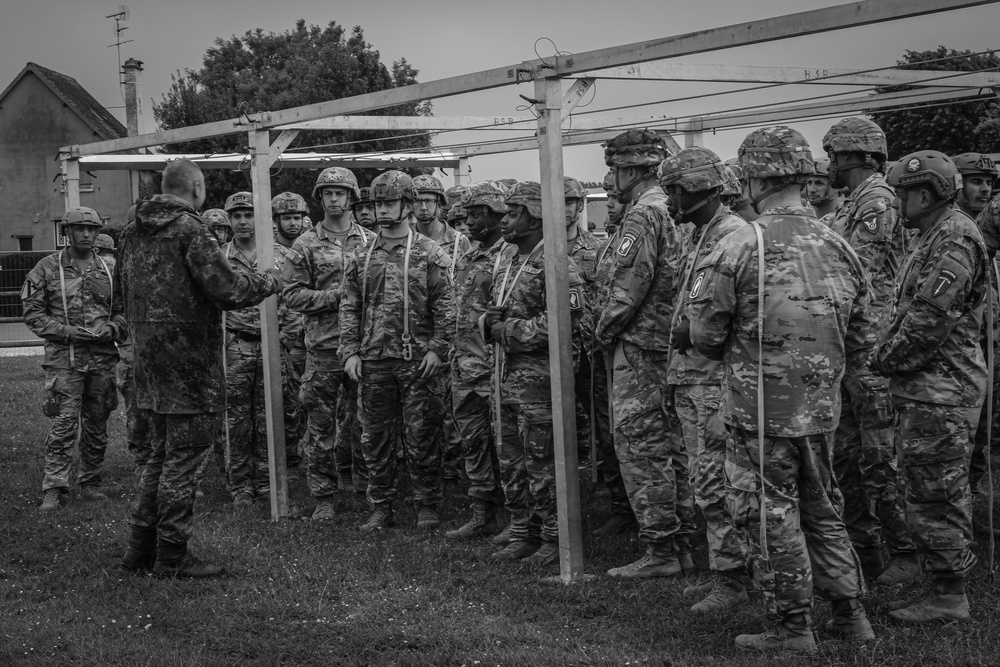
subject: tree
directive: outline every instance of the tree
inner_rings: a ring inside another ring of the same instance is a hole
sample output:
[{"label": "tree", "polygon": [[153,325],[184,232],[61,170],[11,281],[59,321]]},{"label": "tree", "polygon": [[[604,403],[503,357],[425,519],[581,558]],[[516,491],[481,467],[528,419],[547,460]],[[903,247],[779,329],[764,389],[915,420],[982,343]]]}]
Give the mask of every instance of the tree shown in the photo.
[{"label": "tree", "polygon": [[[361,26],[356,26],[348,38],[343,27],[332,21],[323,29],[299,19],[294,29],[278,34],[257,29],[227,40],[216,38],[214,47],[206,52],[201,70],[173,74],[171,87],[159,104],[153,103],[154,116],[164,130],[233,118],[245,114],[289,108],[416,83],[418,72],[404,58],[392,63],[391,71],[381,62],[379,52],[365,41]],[[309,147],[328,152],[380,152],[429,147],[429,134],[349,131],[302,131],[290,149]],[[238,172],[206,171],[207,207],[221,207],[229,193],[252,189],[249,163]],[[272,191],[293,191],[307,198],[314,221],[323,213],[310,197],[318,170],[282,169],[279,161],[272,170]],[[236,134],[164,146],[167,153],[247,153],[247,134]],[[380,109],[371,115],[431,115],[430,102]],[[377,173],[372,170],[354,170],[363,186]]]},{"label": "tree", "polygon": [[[886,132],[890,159],[897,159],[909,153],[924,149],[938,150],[949,155],[970,151],[992,152],[1000,149],[1000,129],[997,124],[999,116],[997,105],[986,102],[971,102],[895,111],[873,114],[874,121]],[[936,50],[922,51],[906,51],[903,59],[897,62],[903,69],[971,71],[996,70],[1000,65],[1000,59],[993,53],[975,55],[972,51],[957,51],[940,45]],[[908,90],[914,87],[900,86],[880,89],[880,93]]]}]

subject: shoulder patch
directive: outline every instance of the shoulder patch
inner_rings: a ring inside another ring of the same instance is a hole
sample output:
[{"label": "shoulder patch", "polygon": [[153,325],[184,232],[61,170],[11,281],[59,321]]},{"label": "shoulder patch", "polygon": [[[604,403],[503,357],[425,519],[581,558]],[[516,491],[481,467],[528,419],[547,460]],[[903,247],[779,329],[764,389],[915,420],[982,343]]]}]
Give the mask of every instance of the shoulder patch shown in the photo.
[{"label": "shoulder patch", "polygon": [[706,271],[704,269],[699,272],[693,282],[689,295],[689,299],[694,300],[699,296],[700,291],[704,284]]},{"label": "shoulder patch", "polygon": [[569,290],[569,303],[571,311],[578,311],[583,309],[583,302],[579,286],[572,286]]},{"label": "shoulder patch", "polygon": [[631,228],[624,231],[616,249],[616,254],[620,257],[626,258],[634,254],[640,234],[639,229]]}]

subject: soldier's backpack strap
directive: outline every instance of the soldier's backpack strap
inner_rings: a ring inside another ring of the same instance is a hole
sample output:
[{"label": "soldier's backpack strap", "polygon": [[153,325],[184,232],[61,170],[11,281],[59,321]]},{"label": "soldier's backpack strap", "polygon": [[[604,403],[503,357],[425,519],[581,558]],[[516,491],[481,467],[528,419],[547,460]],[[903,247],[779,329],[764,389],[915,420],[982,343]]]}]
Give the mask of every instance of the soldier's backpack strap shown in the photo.
[{"label": "soldier's backpack strap", "polygon": [[365,320],[366,314],[367,281],[370,259],[376,243],[381,233],[380,231],[371,241],[366,254],[362,272],[360,290],[361,288],[361,310],[359,318],[361,331],[360,336],[364,335]]},{"label": "soldier's backpack strap", "polygon": [[409,269],[410,255],[413,237],[413,232],[410,228],[408,231],[404,254],[403,275],[403,320],[402,349],[403,359],[410,362],[413,358],[411,338],[409,330]]},{"label": "soldier's backpack strap", "polygon": [[[994,417],[995,345],[995,335],[994,331],[995,317],[992,289],[987,287],[987,355],[988,371],[986,441],[985,450],[988,497],[987,505],[988,509],[989,538],[988,547],[988,578],[991,583],[995,582],[996,572],[994,563],[995,543],[993,508],[993,497],[994,493],[992,476],[991,455],[992,426]],[[987,263],[987,273],[992,279],[992,285],[1000,294],[1000,275],[998,275],[996,259]]]},{"label": "soldier's backpack strap", "polygon": [[757,290],[758,294],[757,332],[758,336],[757,399],[757,428],[760,486],[760,509],[759,538],[761,547],[761,561],[765,571],[770,571],[770,561],[767,543],[767,505],[765,475],[765,456],[764,437],[765,433],[764,380],[763,364],[764,360],[763,346],[765,307],[765,249],[761,227],[756,221],[750,221],[755,233],[758,253]]},{"label": "soldier's backpack strap", "polygon": [[449,270],[449,275],[451,279],[452,283],[454,283],[459,251],[459,243],[462,237],[462,233],[455,232],[455,237],[453,249],[451,266]]},{"label": "soldier's backpack strap", "polygon": [[[57,262],[59,270],[60,284],[60,290],[66,325],[70,327],[68,308],[66,294],[65,277],[63,263],[63,256],[66,250],[64,249],[60,251]],[[70,341],[69,348],[70,366],[75,368],[75,347],[73,341]]]}]

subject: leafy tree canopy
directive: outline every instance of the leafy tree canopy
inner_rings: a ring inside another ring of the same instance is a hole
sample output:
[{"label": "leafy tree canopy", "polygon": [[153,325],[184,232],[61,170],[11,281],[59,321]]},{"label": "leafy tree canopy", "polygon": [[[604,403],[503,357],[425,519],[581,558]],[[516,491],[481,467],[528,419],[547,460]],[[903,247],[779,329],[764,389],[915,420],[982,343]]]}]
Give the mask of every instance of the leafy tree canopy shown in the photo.
[{"label": "leafy tree canopy", "polygon": [[[1000,152],[1000,106],[989,102],[969,102],[873,114],[874,121],[882,127],[887,136],[890,159],[897,159],[911,152],[928,149],[940,151],[950,155],[971,151],[988,152]],[[934,50],[920,51],[906,51],[904,57],[898,63],[902,68],[941,71],[996,71],[1000,66],[1000,57],[993,53],[977,54],[967,50],[959,51],[941,46]],[[893,92],[913,88],[904,86],[883,89],[878,92]]]},{"label": "leafy tree canopy", "polygon": [[[218,38],[205,55],[200,71],[187,69],[172,76],[172,85],[159,104],[153,103],[154,116],[164,130],[234,118],[243,113],[279,110],[416,83],[418,71],[404,59],[393,62],[390,70],[381,62],[379,52],[364,40],[363,29],[357,25],[348,36],[344,27],[332,20],[324,29],[299,19],[294,29],[278,34],[259,29],[225,40]],[[346,131],[302,131],[290,149],[312,147],[316,151],[343,152],[373,152],[403,150],[430,146],[428,134]],[[319,170],[281,169],[279,162],[272,171],[272,192],[292,191],[306,197],[314,221],[323,214],[310,196]],[[229,193],[252,189],[249,164],[238,172],[206,171],[207,207],[221,207]],[[164,146],[167,153],[202,153],[247,152],[247,134],[238,134]],[[371,115],[431,115],[430,102],[380,109]],[[362,186],[374,178],[375,170],[354,170]]]}]

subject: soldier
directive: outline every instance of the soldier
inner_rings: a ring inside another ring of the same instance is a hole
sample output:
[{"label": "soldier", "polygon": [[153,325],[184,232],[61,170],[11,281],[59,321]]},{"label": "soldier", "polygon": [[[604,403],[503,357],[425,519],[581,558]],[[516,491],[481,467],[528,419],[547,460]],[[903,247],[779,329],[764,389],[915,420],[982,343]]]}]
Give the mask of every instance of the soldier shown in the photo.
[{"label": "soldier", "polygon": [[[140,475],[152,451],[149,418],[145,410],[138,407],[134,389],[134,353],[131,333],[126,339],[118,344],[120,359],[116,369],[116,377],[118,386],[125,403],[126,429],[126,448],[133,460],[137,471]],[[137,208],[134,204],[128,210],[126,216],[126,226],[134,222]]]},{"label": "soldier", "polygon": [[102,233],[99,234],[94,242],[94,252],[102,258],[109,262],[113,265],[115,252],[115,243],[110,235]]},{"label": "soldier", "polygon": [[45,342],[45,356],[42,365],[46,372],[43,413],[52,420],[45,446],[42,511],[56,511],[69,491],[73,449],[78,439],[80,448],[79,497],[86,500],[105,501],[109,499],[100,491],[102,470],[107,444],[107,418],[117,406],[115,367],[119,357],[114,341],[123,341],[127,333],[120,298],[116,295],[111,263],[98,256],[92,248],[103,223],[97,212],[87,206],[68,209],[62,220],[60,230],[67,240],[67,247],[40,260],[26,277],[21,294],[25,324]]},{"label": "soldier", "polygon": [[971,494],[968,477],[972,440],[986,391],[987,367],[979,342],[987,291],[987,249],[975,224],[964,214],[950,207],[961,186],[961,177],[952,159],[937,151],[921,151],[902,158],[888,177],[896,195],[893,204],[905,226],[919,231],[915,246],[900,269],[892,310],[869,362],[875,371],[889,377],[889,391],[899,417],[897,444],[900,468],[905,478],[906,519],[927,573],[933,581],[933,590],[918,600],[893,602],[890,616],[903,622],[920,623],[936,620],[963,620],[969,618],[969,604],[965,594],[965,581],[977,559],[972,552]]},{"label": "soldier", "polygon": [[369,231],[376,233],[379,231],[379,226],[375,216],[375,208],[374,203],[371,197],[371,190],[369,187],[359,188],[357,199],[352,205],[351,209],[357,224]]},{"label": "soldier", "polygon": [[694,530],[692,501],[687,476],[687,459],[675,424],[669,421],[662,402],[667,388],[667,368],[669,353],[669,321],[675,300],[675,276],[683,257],[683,237],[669,216],[666,197],[656,181],[656,166],[670,154],[660,137],[649,130],[630,130],[615,137],[605,145],[605,163],[614,171],[616,188],[629,208],[609,254],[614,263],[610,266],[607,293],[597,305],[596,340],[613,359],[610,394],[615,448],[631,505],[639,524],[639,537],[647,552],[633,563],[607,571],[610,576],[630,578],[677,575],[693,566],[686,539]]},{"label": "soldier", "polygon": [[962,187],[956,199],[959,209],[974,221],[987,206],[991,199],[994,182],[998,174],[997,167],[989,155],[978,153],[962,153],[951,158],[962,177]]},{"label": "soldier", "polygon": [[747,180],[737,158],[732,158],[725,163],[733,173],[736,179],[738,186],[738,193],[732,196],[731,201],[727,204],[734,213],[748,222],[755,220],[757,215],[752,206],[750,200],[745,191]]},{"label": "soldier", "polygon": [[754,553],[754,576],[778,625],[760,634],[737,636],[737,647],[763,651],[816,651],[811,618],[814,585],[833,604],[833,631],[862,641],[875,638],[860,601],[864,584],[845,528],[830,497],[835,485],[829,465],[841,380],[846,367],[860,368],[871,345],[866,315],[869,286],[860,260],[847,242],[816,220],[811,209],[801,206],[800,182],[814,170],[810,150],[802,134],[781,125],[753,131],[739,148],[739,161],[748,179],[746,192],[759,216],[756,223],[733,230],[697,268],[687,300],[691,339],[697,351],[709,358],[722,358],[725,374],[720,412],[729,429],[726,464],[735,524],[747,530]]},{"label": "soldier", "polygon": [[[888,380],[862,368],[858,375],[848,368],[841,390],[843,407],[836,435],[833,464],[838,484],[844,493],[843,518],[866,575],[883,585],[908,583],[919,575],[915,546],[907,528],[901,500],[898,496],[893,423],[895,418],[888,390]],[[872,287],[868,302],[871,340],[877,337],[881,320],[892,299],[892,287],[905,251],[903,231],[892,209],[893,194],[883,177],[887,148],[885,135],[879,126],[865,118],[855,117],[836,122],[825,135],[823,145],[829,157],[829,181],[832,188],[846,188],[850,194],[837,210],[830,227],[848,241],[861,259]],[[879,544],[881,537],[888,547],[890,558],[888,566],[883,568]]]},{"label": "soldier", "polygon": [[607,194],[606,204],[607,214],[607,219],[605,225],[605,232],[609,238],[614,236],[619,226],[624,213],[625,206],[619,199],[614,180],[614,171],[609,171],[605,176],[603,180],[602,186]]},{"label": "soldier", "polygon": [[[492,302],[482,319],[484,338],[496,344],[496,354],[500,355],[500,395],[495,398],[500,414],[497,438],[501,477],[507,506],[511,513],[510,541],[504,549],[490,555],[492,560],[519,560],[527,558],[532,565],[546,566],[557,562],[559,555],[556,498],[554,447],[544,260],[541,185],[536,182],[519,182],[505,199],[506,214],[502,222],[503,239],[514,246],[501,253],[492,288]],[[583,332],[590,327],[584,283],[571,257],[567,259],[574,367],[583,354]]]},{"label": "soldier", "polygon": [[[305,429],[305,421],[299,401],[301,377],[305,369],[306,353],[302,313],[292,310],[281,298],[279,305],[280,340],[282,349],[283,379],[283,395],[286,465],[290,482],[299,478],[297,470],[302,460],[299,450],[299,442]],[[275,230],[275,260],[278,269],[282,271],[294,242],[306,229],[303,222],[308,209],[304,198],[295,193],[282,192],[271,199],[272,219]]]},{"label": "soldier", "polygon": [[371,188],[381,232],[349,261],[340,314],[342,324],[340,354],[346,374],[359,384],[362,447],[369,475],[367,498],[374,512],[360,530],[379,531],[392,523],[397,459],[395,448],[402,415],[403,438],[417,512],[417,529],[431,531],[440,525],[439,506],[443,499],[441,450],[436,435],[442,416],[442,397],[436,391],[435,377],[444,368],[455,326],[450,276],[451,264],[445,251],[435,242],[412,229],[417,192],[410,177],[400,171],[387,171],[374,179]]},{"label": "soldier", "polygon": [[447,224],[455,230],[468,238],[471,242],[475,240],[472,236],[467,224],[468,220],[467,211],[459,204],[460,200],[464,197],[468,190],[467,186],[458,185],[448,188],[445,192],[445,197],[448,205],[446,218]]},{"label": "soldier", "polygon": [[[263,358],[261,342],[260,311],[254,304],[228,313],[225,318],[226,346],[226,414],[229,452],[227,473],[230,493],[235,508],[246,508],[253,504],[255,497],[266,497],[269,493],[269,473],[263,379]],[[223,249],[234,271],[253,275],[257,272],[253,199],[251,192],[237,192],[227,198],[224,206],[235,236]]]},{"label": "soldier", "polygon": [[329,167],[320,173],[311,196],[323,205],[324,220],[297,238],[287,256],[283,271],[286,282],[283,297],[288,308],[304,314],[306,362],[300,390],[301,406],[308,416],[303,452],[306,463],[306,479],[309,490],[316,503],[312,518],[317,521],[334,519],[334,501],[339,478],[349,480],[362,463],[353,454],[353,444],[348,437],[343,440],[346,450],[337,449],[338,394],[345,381],[344,369],[337,351],[342,344],[342,330],[339,310],[344,291],[346,267],[357,250],[365,246],[373,235],[350,219],[350,207],[361,195],[354,173],[344,167]]},{"label": "soldier", "polygon": [[221,246],[233,240],[233,232],[232,227],[229,221],[229,217],[223,209],[213,208],[205,211],[201,216],[203,221],[210,226],[211,230],[216,236]]},{"label": "soldier", "polygon": [[694,289],[693,272],[727,235],[747,224],[721,203],[720,196],[728,178],[722,161],[713,151],[699,147],[692,147],[664,160],[658,168],[659,183],[669,197],[669,211],[676,224],[692,223],[695,228],[692,240],[694,247],[685,259],[672,324],[672,345],[675,351],[671,356],[667,378],[670,386],[666,396],[667,408],[673,410],[679,419],[689,462],[690,482],[694,498],[706,520],[709,566],[714,578],[706,585],[687,587],[684,595],[701,599],[690,609],[694,613],[714,613],[727,611],[748,600],[743,580],[746,574],[745,549],[741,532],[736,529],[726,501],[724,467],[728,434],[719,414],[723,370],[721,361],[710,359],[690,347],[689,322],[685,311],[688,294]]},{"label": "soldier", "polygon": [[127,226],[120,240],[117,273],[134,342],[137,405],[149,411],[154,449],[146,465],[129,521],[132,533],[120,567],[137,572],[151,569],[157,576],[196,578],[216,576],[224,572],[221,566],[203,564],[186,549],[192,533],[197,471],[201,468],[218,433],[225,402],[225,378],[220,352],[223,342],[220,308],[235,309],[257,303],[280,289],[280,279],[272,268],[268,275],[234,272],[211,229],[196,215],[205,198],[204,176],[194,163],[181,159],[170,162],[163,171],[161,194],[139,205],[135,223]]},{"label": "soldier", "polygon": [[830,184],[829,172],[830,158],[817,158],[815,162],[815,173],[809,176],[805,181],[803,191],[806,201],[816,210],[816,217],[827,224],[827,217],[831,222],[838,206],[839,200],[838,191]]},{"label": "soldier", "polygon": [[495,497],[499,488],[499,466],[491,432],[490,379],[492,356],[479,326],[479,320],[489,306],[498,256],[505,244],[501,230],[501,223],[506,212],[505,199],[508,190],[502,185],[492,180],[469,185],[465,197],[450,210],[461,209],[467,213],[469,230],[473,240],[471,249],[460,258],[456,269],[455,292],[456,334],[454,345],[455,354],[452,364],[452,406],[455,423],[464,445],[465,472],[470,482],[468,493],[472,510],[472,518],[458,529],[446,532],[446,538],[465,539],[494,534],[497,530]]}]

